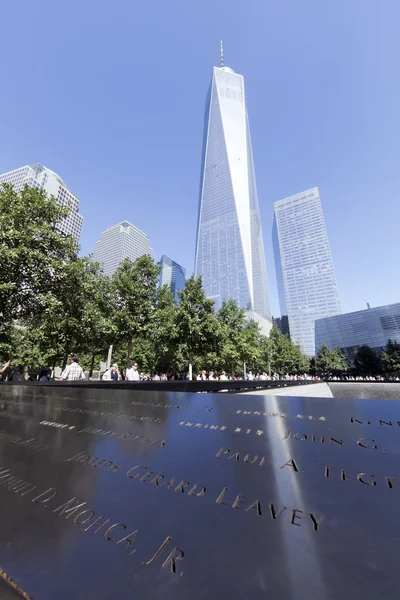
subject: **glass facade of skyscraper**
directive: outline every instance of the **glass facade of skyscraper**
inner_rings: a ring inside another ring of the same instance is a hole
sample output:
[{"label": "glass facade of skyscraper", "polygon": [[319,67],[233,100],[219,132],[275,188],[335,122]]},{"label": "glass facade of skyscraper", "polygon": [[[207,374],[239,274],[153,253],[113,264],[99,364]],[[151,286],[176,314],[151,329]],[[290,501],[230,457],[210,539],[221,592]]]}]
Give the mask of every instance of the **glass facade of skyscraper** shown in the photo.
[{"label": "glass facade of skyscraper", "polygon": [[315,337],[314,326],[315,320],[341,313],[339,296],[318,189],[314,188],[276,202],[274,208],[273,241],[281,314],[288,314],[291,339],[309,356],[313,356],[315,349]]},{"label": "glass facade of skyscraper", "polygon": [[152,252],[148,236],[128,221],[125,221],[110,227],[102,233],[100,240],[96,244],[93,260],[102,264],[104,274],[111,277],[117,269],[120,263],[127,258],[134,262],[138,258],[147,254],[151,256]]},{"label": "glass facade of skyscraper", "polygon": [[83,222],[83,218],[79,213],[79,200],[68,188],[62,179],[56,173],[45,167],[37,163],[32,165],[27,165],[6,173],[0,175],[0,183],[11,183],[16,191],[21,191],[26,183],[29,187],[37,187],[46,191],[48,195],[54,195],[60,204],[69,206],[71,210],[67,218],[62,221],[59,226],[59,230],[66,234],[70,234],[79,242]]},{"label": "glass facade of skyscraper", "polygon": [[258,315],[271,326],[271,317],[264,250],[246,105],[243,75],[235,74],[229,67],[214,68],[206,105],[201,173],[201,178],[195,265],[195,276],[202,276],[204,288],[207,296],[215,301],[217,310],[224,300],[232,298],[243,308]]},{"label": "glass facade of skyscraper", "polygon": [[324,343],[332,350],[338,347],[345,353],[351,364],[360,345],[368,345],[379,353],[383,350],[389,340],[400,343],[400,303],[394,304],[371,308],[321,319],[315,321],[315,349],[316,353]]},{"label": "glass facade of skyscraper", "polygon": [[186,270],[180,265],[168,257],[164,255],[160,259],[161,270],[159,278],[159,286],[168,285],[176,301],[179,301],[178,291],[184,288],[186,280]]}]

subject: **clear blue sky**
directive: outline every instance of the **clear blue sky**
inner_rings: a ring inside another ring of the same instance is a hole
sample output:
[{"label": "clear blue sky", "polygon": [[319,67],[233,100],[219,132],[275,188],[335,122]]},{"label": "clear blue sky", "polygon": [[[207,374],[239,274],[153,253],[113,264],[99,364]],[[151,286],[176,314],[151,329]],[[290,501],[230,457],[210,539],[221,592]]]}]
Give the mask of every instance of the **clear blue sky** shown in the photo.
[{"label": "clear blue sky", "polygon": [[39,0],[33,3],[5,0],[0,4],[1,91],[0,96],[0,173],[37,161],[56,171],[80,199],[80,211],[85,218],[81,240],[83,254],[91,252],[102,230],[126,218],[149,235],[157,261],[163,252],[193,271],[204,103],[212,68],[219,60],[219,39],[224,39],[226,63],[245,78],[273,312],[279,314],[270,234],[274,201],[317,185],[320,192],[344,311],[400,301],[399,257],[400,253],[400,151],[399,0],[155,0],[151,3],[128,0]]}]

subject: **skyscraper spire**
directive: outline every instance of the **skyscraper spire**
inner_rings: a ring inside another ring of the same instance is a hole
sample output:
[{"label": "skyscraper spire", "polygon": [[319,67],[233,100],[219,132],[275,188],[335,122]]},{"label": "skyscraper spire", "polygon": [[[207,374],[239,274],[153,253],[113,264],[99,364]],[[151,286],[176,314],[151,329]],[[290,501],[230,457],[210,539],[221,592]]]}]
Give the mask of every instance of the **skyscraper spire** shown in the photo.
[{"label": "skyscraper spire", "polygon": [[221,68],[224,67],[224,58],[223,43],[221,39],[220,44],[220,64]]}]

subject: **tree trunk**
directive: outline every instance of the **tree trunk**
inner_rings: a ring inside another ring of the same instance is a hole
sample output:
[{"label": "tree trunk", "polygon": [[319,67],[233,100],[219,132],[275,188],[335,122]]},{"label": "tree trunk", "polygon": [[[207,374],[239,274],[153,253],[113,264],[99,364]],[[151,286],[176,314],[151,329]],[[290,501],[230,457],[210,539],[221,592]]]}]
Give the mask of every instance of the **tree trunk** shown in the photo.
[{"label": "tree trunk", "polygon": [[63,372],[66,367],[67,363],[69,355],[70,355],[70,351],[72,340],[73,339],[69,339],[67,342],[64,355],[62,367],[62,370]]},{"label": "tree trunk", "polygon": [[128,341],[127,354],[127,364],[126,368],[128,369],[131,367],[131,363],[132,345],[132,337],[130,337]]},{"label": "tree trunk", "polygon": [[189,359],[189,379],[191,382],[193,378],[192,365],[193,358],[191,353],[190,352]]},{"label": "tree trunk", "polygon": [[243,366],[244,380],[246,380],[246,364],[244,361]]},{"label": "tree trunk", "polygon": [[89,372],[89,378],[92,377],[94,368],[95,357],[95,353],[93,351],[92,356],[91,364]]}]

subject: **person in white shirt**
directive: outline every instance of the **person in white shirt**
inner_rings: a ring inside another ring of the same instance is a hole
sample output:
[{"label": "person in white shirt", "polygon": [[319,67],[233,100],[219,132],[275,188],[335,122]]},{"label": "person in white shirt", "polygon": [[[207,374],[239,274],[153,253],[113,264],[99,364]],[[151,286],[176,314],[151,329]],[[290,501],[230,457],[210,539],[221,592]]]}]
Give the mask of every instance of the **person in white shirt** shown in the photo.
[{"label": "person in white shirt", "polygon": [[84,380],[85,376],[82,367],[78,364],[79,360],[78,356],[72,355],[70,358],[70,363],[64,370],[60,377],[60,381],[70,380]]},{"label": "person in white shirt", "polygon": [[103,375],[102,380],[105,381],[118,381],[122,380],[122,377],[117,364],[116,363],[111,366],[111,368],[106,371]]},{"label": "person in white shirt", "polygon": [[152,380],[153,378],[153,381],[160,381],[160,377],[158,373],[157,373],[153,376]]},{"label": "person in white shirt", "polygon": [[209,373],[208,380],[213,381],[211,380],[215,380],[214,374],[213,371],[210,371]]},{"label": "person in white shirt", "polygon": [[249,371],[247,378],[247,380],[252,381],[254,380],[254,374],[253,376],[252,371]]},{"label": "person in white shirt", "polygon": [[132,363],[131,369],[127,369],[126,374],[126,380],[133,381],[140,381],[140,375],[137,367],[137,363]]},{"label": "person in white shirt", "polygon": [[225,371],[222,371],[220,377],[219,375],[219,380],[228,380],[228,376],[227,378]]}]

